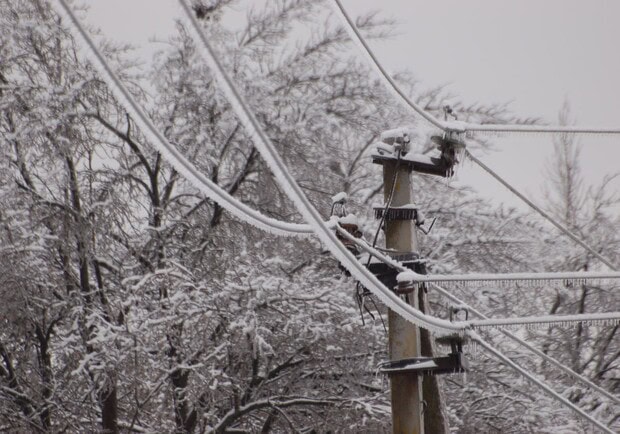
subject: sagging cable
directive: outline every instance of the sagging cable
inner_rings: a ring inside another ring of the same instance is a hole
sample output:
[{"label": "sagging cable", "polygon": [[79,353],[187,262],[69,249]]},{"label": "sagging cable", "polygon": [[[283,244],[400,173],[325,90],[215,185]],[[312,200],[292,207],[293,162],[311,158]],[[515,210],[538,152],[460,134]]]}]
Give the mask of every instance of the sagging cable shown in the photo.
[{"label": "sagging cable", "polygon": [[313,231],[310,225],[285,222],[268,217],[242,203],[204,175],[184,156],[167,139],[157,128],[149,117],[126,88],[106,61],[65,0],[57,0],[60,6],[57,13],[66,18],[85,46],[84,53],[91,63],[103,78],[114,96],[132,118],[153,147],[180,173],[205,195],[216,202],[238,219],[275,235],[307,237],[313,235]]},{"label": "sagging cable", "polygon": [[210,68],[225,95],[268,166],[283,189],[321,240],[339,262],[360,282],[378,296],[380,300],[396,313],[416,325],[437,333],[464,332],[466,326],[427,315],[409,305],[385,286],[367,269],[356,258],[337,238],[333,230],[323,221],[321,216],[311,203],[288,170],[270,139],[266,134],[220,63],[186,0],[178,0],[190,25],[190,33],[197,41],[198,50]]},{"label": "sagging cable", "polygon": [[520,134],[524,133],[543,134],[556,134],[560,133],[575,134],[613,135],[620,134],[620,128],[581,127],[577,126],[542,125],[520,124],[482,124],[459,121],[450,121],[442,122],[408,97],[399,87],[383,67],[342,4],[340,0],[333,0],[333,8],[344,24],[345,29],[353,41],[360,47],[362,52],[388,87],[397,97],[405,107],[411,109],[432,125],[444,131],[451,131],[472,134],[476,133],[495,134]]},{"label": "sagging cable", "polygon": [[[587,378],[576,372],[550,356],[504,328],[496,328],[496,331],[502,334],[545,361],[551,364],[582,384],[586,387],[597,392],[617,404],[620,404],[620,397],[613,395],[606,390],[592,382]],[[442,296],[450,300],[458,306],[465,308],[472,314],[482,319],[491,319],[473,307],[464,302],[442,287],[436,284],[430,286]]]},{"label": "sagging cable", "polygon": [[537,386],[553,398],[563,405],[567,407],[605,433],[615,434],[610,428],[590,415],[567,399],[556,392],[545,383],[534,376],[529,372],[518,365],[498,350],[484,340],[476,332],[469,332],[469,337],[496,358],[504,364],[517,372],[529,381]]},{"label": "sagging cable", "polygon": [[447,275],[441,274],[424,275],[408,270],[398,275],[398,282],[410,281],[416,283],[436,283],[444,285],[465,286],[476,287],[481,286],[508,287],[518,285],[524,287],[557,286],[574,286],[592,283],[606,284],[617,283],[620,278],[620,272],[544,272],[522,273],[485,273],[451,274]]},{"label": "sagging cable", "polygon": [[563,225],[535,204],[524,195],[511,185],[492,169],[483,163],[466,149],[465,152],[467,157],[489,174],[500,183],[524,202],[531,208],[544,218],[551,223],[563,233],[590,253],[614,271],[618,268],[612,262],[612,261],[602,255]]}]

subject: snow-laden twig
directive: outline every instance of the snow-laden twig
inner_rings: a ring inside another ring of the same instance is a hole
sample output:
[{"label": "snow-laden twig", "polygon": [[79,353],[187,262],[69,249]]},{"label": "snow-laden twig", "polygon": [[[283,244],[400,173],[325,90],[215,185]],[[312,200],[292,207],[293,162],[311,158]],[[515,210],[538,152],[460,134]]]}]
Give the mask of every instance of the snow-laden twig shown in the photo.
[{"label": "snow-laden twig", "polygon": [[283,408],[299,406],[331,406],[343,401],[339,399],[317,399],[302,397],[275,397],[273,398],[260,400],[229,410],[220,420],[218,424],[206,431],[209,433],[216,433],[223,432],[229,426],[237,420],[247,414],[256,410],[274,407]]}]

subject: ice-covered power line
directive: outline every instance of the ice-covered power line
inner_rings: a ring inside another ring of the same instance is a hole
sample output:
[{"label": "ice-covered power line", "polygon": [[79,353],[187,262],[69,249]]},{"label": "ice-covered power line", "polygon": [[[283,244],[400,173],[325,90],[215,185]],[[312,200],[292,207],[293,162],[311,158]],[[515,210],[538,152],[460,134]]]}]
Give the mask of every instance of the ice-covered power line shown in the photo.
[{"label": "ice-covered power line", "polygon": [[549,284],[559,284],[564,285],[577,284],[581,284],[592,281],[603,283],[617,282],[620,277],[620,272],[542,272],[520,273],[479,273],[457,274],[441,274],[423,275],[410,270],[399,275],[399,281],[405,281],[448,284],[453,284],[475,286],[513,286],[516,284],[523,286],[539,286]]},{"label": "ice-covered power line", "polygon": [[425,314],[404,302],[400,297],[386,287],[365,267],[346,248],[337,238],[333,230],[324,223],[319,213],[305,195],[302,190],[288,170],[271,141],[248,106],[243,97],[238,92],[237,88],[220,63],[186,0],[178,0],[189,23],[190,34],[197,39],[197,46],[200,53],[210,68],[223,92],[231,104],[238,117],[278,182],[303,216],[312,226],[315,232],[330,251],[349,271],[354,277],[375,294],[392,310],[407,320],[423,328],[440,333],[459,332],[464,331],[464,325],[455,324],[449,321],[433,317]]},{"label": "ice-covered power line", "polygon": [[[533,327],[543,325],[559,324],[563,326],[569,326],[576,323],[586,323],[594,325],[605,325],[609,324],[614,325],[620,323],[620,312],[609,312],[605,313],[588,313],[572,315],[555,315],[535,316],[504,318],[487,318],[479,320],[472,320],[458,323],[470,328],[495,328],[524,326]],[[397,277],[398,281],[406,282],[425,283],[435,283],[434,277],[439,275],[421,275],[405,267],[400,263],[380,252],[363,240],[354,237],[345,230],[338,226],[336,230],[345,238],[359,246],[360,248],[381,261],[401,272]],[[438,282],[445,282],[439,278]],[[553,273],[542,273],[545,274],[555,274]],[[461,276],[471,276],[469,275],[458,275]],[[449,276],[438,276],[441,277],[451,277]]]},{"label": "ice-covered power line", "polygon": [[57,10],[69,19],[65,20],[71,24],[85,45],[84,53],[99,72],[115,97],[140,128],[141,132],[149,139],[149,143],[180,173],[186,178],[201,192],[216,202],[233,215],[239,219],[268,232],[276,235],[305,237],[313,235],[313,228],[307,224],[299,224],[280,221],[266,216],[239,201],[203,174],[173,146],[159,130],[126,88],[109,65],[77,18],[64,0],[57,0],[61,7]]},{"label": "ice-covered power line", "polygon": [[445,131],[459,131],[465,133],[563,133],[588,134],[620,134],[620,128],[606,128],[571,126],[550,126],[507,124],[483,124],[460,122],[444,122],[438,119],[408,97],[399,87],[381,64],[376,56],[343,6],[340,0],[334,0],[330,3],[341,18],[345,28],[354,42],[359,46],[371,65],[376,69],[382,79],[405,106],[413,110],[431,124]]},{"label": "ice-covered power line", "polygon": [[567,399],[559,394],[542,381],[520,366],[484,340],[475,332],[470,332],[469,337],[476,342],[483,348],[507,366],[511,368],[528,380],[543,390],[553,398],[576,413],[583,418],[587,420],[599,429],[607,433],[611,434],[615,433],[610,428],[590,415]]},{"label": "ice-covered power line", "polygon": [[585,323],[591,325],[616,325],[620,323],[620,312],[607,312],[603,313],[589,313],[566,315],[549,315],[520,317],[498,318],[493,318],[468,321],[470,328],[496,328],[525,326],[529,328],[541,326],[547,326],[555,324],[565,327],[571,326],[580,323]]},{"label": "ice-covered power line", "polygon": [[345,24],[344,27],[353,41],[360,46],[362,53],[364,53],[368,59],[370,64],[376,69],[380,76],[387,86],[396,96],[399,101],[404,104],[406,108],[412,109],[432,125],[445,131],[444,123],[425,110],[418,104],[409,98],[405,92],[401,89],[383,67],[363,37],[339,0],[335,0],[335,8]]},{"label": "ice-covered power line", "polygon": [[[606,390],[592,382],[588,379],[542,351],[539,350],[524,340],[507,330],[500,328],[497,331],[528,350],[546,362],[548,362],[585,386],[599,393],[617,404],[620,404],[620,398],[610,393]],[[439,294],[455,303],[455,305],[463,307],[471,314],[483,319],[489,319],[489,317],[479,311],[458,298],[444,288],[436,284],[431,285]]]},{"label": "ice-covered power line", "polygon": [[522,124],[524,125],[514,124],[488,124],[462,123],[463,132],[480,133],[512,133],[516,134],[525,133],[552,134],[561,134],[566,133],[571,134],[604,135],[613,135],[620,134],[620,128],[609,128],[593,127],[571,126],[537,125]]},{"label": "ice-covered power line", "polygon": [[[321,220],[321,216],[310,204],[285,168],[283,162],[278,158],[274,148],[263,143],[264,132],[252,129],[252,114],[244,114],[244,104],[240,105],[234,97],[237,92],[221,78],[222,69],[214,69],[230,98],[234,108],[251,132],[257,146],[270,166],[276,166],[274,172],[279,182],[284,181],[282,173],[286,173],[297,191],[294,202],[303,209],[305,217],[311,216],[312,226],[290,224],[268,219],[226,194],[217,194],[218,190],[213,188],[215,198],[221,201],[221,205],[233,213],[237,217],[271,233],[286,235],[297,232],[305,235],[311,226],[313,232],[317,232],[320,238],[329,245],[336,257],[349,267],[350,271],[369,288],[373,289],[385,304],[404,317],[422,327],[433,331],[447,333],[464,330],[464,326],[454,324],[448,321],[428,316],[406,304],[391,291],[386,288],[342,246],[331,232],[331,227]],[[87,54],[92,57],[93,64],[109,81],[110,89],[125,107],[145,133],[167,161],[178,164],[177,170],[198,185],[205,194],[213,194],[206,183],[200,182],[202,175],[194,169],[192,165],[179,164],[184,161],[178,152],[156,128],[115,75],[109,66],[64,0],[56,0],[61,7],[59,11],[76,30],[88,47]],[[194,25],[200,30],[187,4],[182,4],[186,9],[189,18],[194,20]],[[310,209],[303,208],[299,202],[302,196]],[[211,53],[207,50],[207,58]],[[284,190],[289,192],[289,186]],[[254,217],[248,220],[248,216]],[[275,164],[279,160],[279,165]]]},{"label": "ice-covered power line", "polygon": [[613,262],[601,254],[576,235],[541,208],[535,204],[504,179],[497,173],[469,152],[469,150],[465,149],[466,156],[471,159],[471,160],[524,202],[563,233],[590,253],[606,265],[612,270],[617,270],[617,269]]},{"label": "ice-covered power line", "polygon": [[[497,331],[503,334],[518,344],[522,346],[545,361],[554,365],[565,373],[591,389],[596,391],[616,403],[620,405],[620,399],[576,372],[572,370],[560,362],[529,344],[529,343],[499,326]],[[386,264],[399,271],[408,271],[401,263],[378,251],[363,240],[354,237],[338,225],[337,229],[340,234],[349,241],[353,242],[361,249]],[[433,283],[432,285],[439,294],[455,303],[455,305],[464,307],[471,313],[484,320],[490,320],[492,319],[480,312],[437,284]]]}]

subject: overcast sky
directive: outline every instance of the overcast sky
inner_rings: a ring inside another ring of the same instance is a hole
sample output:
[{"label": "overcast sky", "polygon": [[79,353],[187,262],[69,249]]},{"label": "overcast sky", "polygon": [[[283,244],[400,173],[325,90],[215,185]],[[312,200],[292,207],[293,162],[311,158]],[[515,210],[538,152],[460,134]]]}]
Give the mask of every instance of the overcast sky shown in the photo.
[{"label": "overcast sky", "polygon": [[[617,43],[620,39],[617,18],[620,14],[620,2],[612,0],[528,0],[510,1],[478,0],[343,0],[343,4],[352,16],[376,9],[398,21],[397,36],[385,42],[370,42],[383,64],[390,70],[410,69],[417,79],[429,87],[445,84],[451,92],[466,102],[496,103],[511,102],[510,108],[521,117],[536,116],[554,123],[564,100],[568,100],[579,125],[620,127],[620,57],[617,53]],[[157,48],[150,40],[155,36],[162,41],[174,30],[174,18],[180,15],[176,0],[87,0],[89,7],[88,22],[99,27],[107,38],[130,42],[141,47],[147,56]],[[497,151],[484,156],[484,160],[518,187],[542,202],[545,163],[552,152],[550,137],[521,135],[513,138],[493,138]],[[604,175],[620,170],[620,137],[583,137],[582,168],[588,182],[597,183]],[[460,170],[457,182],[473,186],[486,197],[512,205],[520,203],[470,163]],[[240,1],[237,7],[239,18],[251,1]]]}]

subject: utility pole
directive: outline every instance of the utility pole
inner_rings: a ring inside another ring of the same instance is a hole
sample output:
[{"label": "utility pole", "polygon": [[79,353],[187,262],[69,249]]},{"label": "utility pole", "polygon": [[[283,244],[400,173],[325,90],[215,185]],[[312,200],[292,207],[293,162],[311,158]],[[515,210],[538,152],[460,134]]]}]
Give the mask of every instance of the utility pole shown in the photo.
[{"label": "utility pole", "polygon": [[[390,374],[393,433],[424,434],[422,383],[423,379],[418,373],[407,372]],[[389,310],[388,314],[389,342],[389,356],[392,361],[416,357],[420,357],[421,351],[420,329],[394,312]],[[387,204],[393,187],[391,207],[403,206],[414,203],[411,182],[410,169],[406,164],[400,165],[395,161],[383,161],[384,199]],[[385,226],[386,248],[401,252],[416,252],[419,248],[414,220],[395,220],[385,219]],[[406,296],[410,305],[418,309],[418,296],[416,291]]]},{"label": "utility pole", "polygon": [[[423,434],[426,428],[431,434],[444,434],[449,431],[443,408],[438,380],[436,376],[423,376],[416,372],[394,372],[390,374],[393,433]],[[390,310],[388,314],[389,340],[389,351],[390,361],[433,356],[432,340],[429,332],[420,329]],[[384,202],[387,203],[391,194],[390,209],[415,204],[410,172],[420,169],[406,163],[400,164],[394,159],[382,160],[384,187]],[[419,246],[415,219],[401,219],[385,218],[386,248],[399,252],[419,253]],[[414,291],[405,295],[407,303],[424,312],[426,301],[425,292],[417,286]],[[406,153],[408,144],[403,136],[402,153]]]},{"label": "utility pole", "polygon": [[[443,407],[437,374],[464,372],[468,364],[462,355],[462,346],[457,339],[449,340],[452,351],[447,357],[433,357],[433,344],[430,333],[415,326],[390,310],[388,314],[389,363],[382,371],[390,375],[393,433],[422,434],[427,430],[430,434],[447,434],[449,429]],[[384,201],[390,207],[375,207],[375,216],[385,222],[386,247],[408,267],[419,273],[426,273],[424,265],[420,263],[419,246],[416,228],[424,223],[420,212],[415,204],[410,173],[416,172],[434,176],[449,177],[454,173],[453,167],[458,161],[464,145],[458,133],[449,131],[440,136],[431,137],[441,153],[437,158],[409,152],[409,131],[400,128],[381,133],[382,143],[378,143],[371,156],[374,163],[383,165]],[[425,313],[426,299],[426,288],[416,284],[395,286],[398,276],[386,272],[383,266],[369,264],[369,268],[389,287],[393,288],[409,305]]]}]

